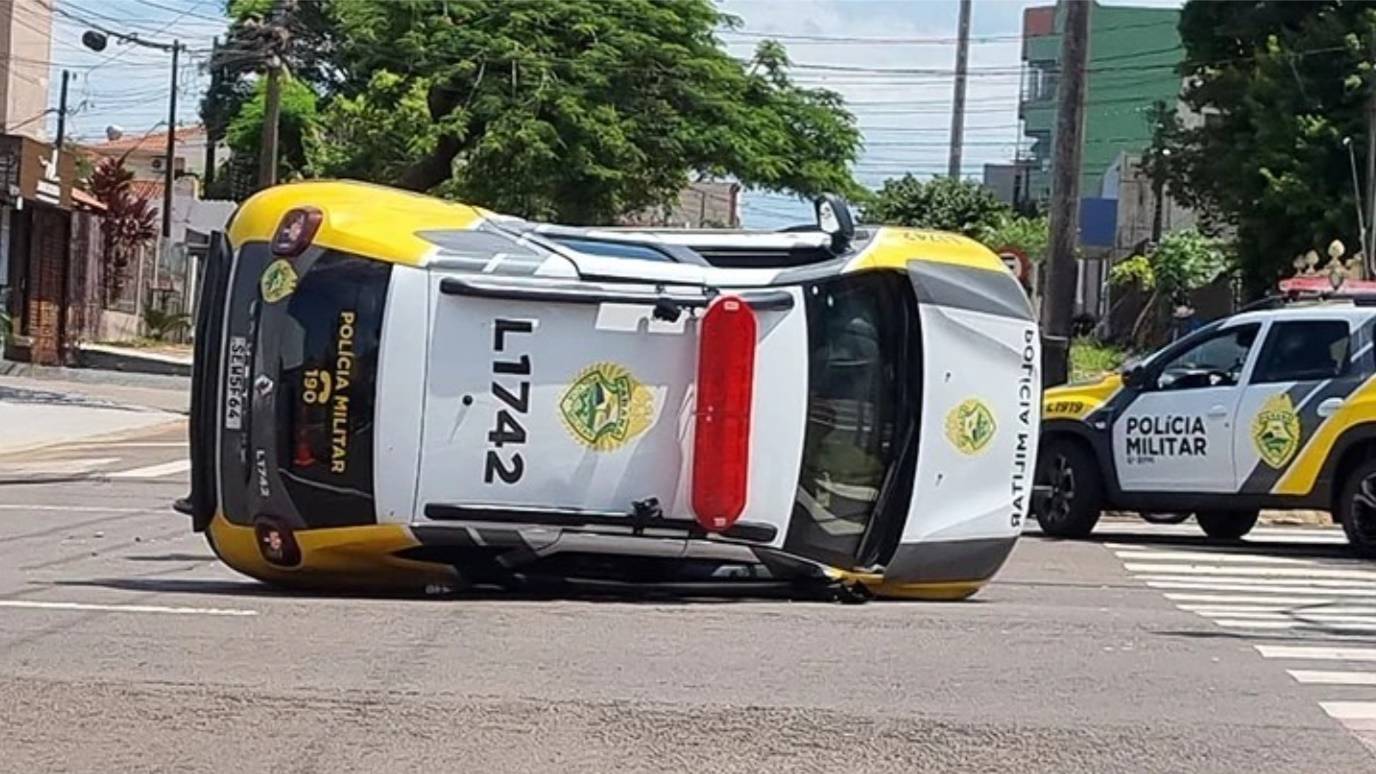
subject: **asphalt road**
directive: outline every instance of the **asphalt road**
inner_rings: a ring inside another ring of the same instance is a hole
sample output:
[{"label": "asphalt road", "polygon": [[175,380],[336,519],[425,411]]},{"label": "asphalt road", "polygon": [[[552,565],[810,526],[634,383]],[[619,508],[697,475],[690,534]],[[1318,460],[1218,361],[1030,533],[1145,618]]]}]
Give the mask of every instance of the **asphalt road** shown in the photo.
[{"label": "asphalt road", "polygon": [[1025,537],[996,583],[965,604],[875,603],[862,606],[751,601],[662,603],[314,597],[275,592],[224,569],[167,503],[185,492],[183,429],[175,426],[0,460],[0,771],[708,771],[1376,772],[1376,688],[1376,566],[1347,560],[1332,531],[1266,530],[1254,541],[1227,548],[1207,547],[1191,530],[1108,523],[1094,542],[1068,543]]}]

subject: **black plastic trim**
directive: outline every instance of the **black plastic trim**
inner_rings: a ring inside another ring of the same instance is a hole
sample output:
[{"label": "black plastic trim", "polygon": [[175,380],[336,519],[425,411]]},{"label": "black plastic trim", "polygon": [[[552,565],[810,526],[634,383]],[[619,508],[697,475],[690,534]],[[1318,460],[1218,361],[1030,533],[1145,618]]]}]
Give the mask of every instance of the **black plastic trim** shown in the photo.
[{"label": "black plastic trim", "polygon": [[[665,301],[684,308],[703,308],[709,305],[719,291],[705,288],[700,294],[679,293],[664,291],[634,290],[586,284],[554,283],[545,284],[502,282],[463,277],[447,277],[441,280],[440,292],[450,295],[506,300],[580,304],[622,303],[633,304],[653,304]],[[737,295],[757,311],[786,311],[794,306],[793,295],[783,290],[746,291]]]},{"label": "black plastic trim", "polygon": [[[425,507],[426,518],[442,520],[565,527],[571,528],[602,527],[630,528],[634,530],[653,529],[682,530],[692,537],[704,537],[709,533],[694,520],[639,516],[633,513],[622,513],[565,509],[521,508],[504,508],[428,503]],[[726,538],[765,543],[773,541],[777,535],[777,529],[772,525],[750,522],[738,522],[731,527],[717,534]]]},{"label": "black plastic trim", "polygon": [[191,460],[190,491],[186,498],[173,505],[176,510],[191,515],[194,531],[201,532],[207,529],[216,512],[218,493],[218,476],[216,459],[218,416],[218,388],[221,376],[224,344],[224,314],[233,259],[231,247],[225,234],[213,231],[204,267],[202,290],[198,305],[193,352],[192,392],[190,401],[189,452]]}]

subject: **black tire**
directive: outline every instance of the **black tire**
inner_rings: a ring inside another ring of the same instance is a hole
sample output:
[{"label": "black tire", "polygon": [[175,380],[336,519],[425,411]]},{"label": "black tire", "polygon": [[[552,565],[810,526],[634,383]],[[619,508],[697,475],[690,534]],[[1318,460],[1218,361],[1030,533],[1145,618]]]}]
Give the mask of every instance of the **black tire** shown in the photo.
[{"label": "black tire", "polygon": [[1335,516],[1342,524],[1348,541],[1354,553],[1363,558],[1376,558],[1376,458],[1362,463],[1348,475],[1342,486],[1336,506]]},{"label": "black tire", "polygon": [[1069,439],[1054,439],[1045,444],[1039,452],[1035,480],[1037,484],[1051,487],[1050,494],[1038,502],[1034,513],[1043,532],[1049,536],[1065,538],[1083,538],[1090,534],[1100,517],[1103,498],[1103,485],[1098,466],[1094,458],[1081,444]]},{"label": "black tire", "polygon": [[1212,511],[1196,512],[1195,517],[1198,524],[1209,538],[1220,540],[1236,540],[1247,534],[1255,526],[1260,512],[1256,510],[1243,511]]}]

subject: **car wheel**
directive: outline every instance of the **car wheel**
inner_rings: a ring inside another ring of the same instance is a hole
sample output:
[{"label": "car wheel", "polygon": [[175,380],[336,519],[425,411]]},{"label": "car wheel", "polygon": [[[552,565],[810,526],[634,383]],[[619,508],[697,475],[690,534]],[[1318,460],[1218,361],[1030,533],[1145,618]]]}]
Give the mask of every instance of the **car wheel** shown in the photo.
[{"label": "car wheel", "polygon": [[1049,494],[1039,502],[1035,514],[1043,532],[1050,536],[1068,538],[1081,538],[1089,535],[1100,517],[1102,498],[1102,482],[1095,459],[1080,444],[1066,440],[1052,440],[1040,451],[1035,478],[1037,485],[1049,487]]},{"label": "car wheel", "polygon": [[1195,516],[1197,523],[1208,537],[1220,540],[1236,540],[1247,534],[1254,527],[1260,512],[1256,510],[1249,511],[1209,511],[1197,512]]},{"label": "car wheel", "polygon": [[1364,558],[1376,558],[1376,460],[1368,460],[1352,472],[1344,483],[1337,505],[1338,511],[1337,516],[1342,524],[1349,543],[1356,554]]}]

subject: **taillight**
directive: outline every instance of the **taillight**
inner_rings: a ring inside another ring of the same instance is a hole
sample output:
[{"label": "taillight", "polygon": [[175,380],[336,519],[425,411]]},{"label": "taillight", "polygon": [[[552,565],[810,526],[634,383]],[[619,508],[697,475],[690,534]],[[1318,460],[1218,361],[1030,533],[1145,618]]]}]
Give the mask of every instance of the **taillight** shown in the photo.
[{"label": "taillight", "polygon": [[314,238],[321,224],[323,216],[320,210],[308,207],[290,209],[282,218],[271,242],[271,249],[273,254],[280,257],[294,257],[304,252]]},{"label": "taillight", "polygon": [[744,509],[748,492],[749,448],[757,325],[755,313],[743,300],[733,296],[725,296],[716,300],[707,310],[700,324],[696,419],[693,461],[692,504],[697,521],[708,531],[722,531],[734,524]]}]

